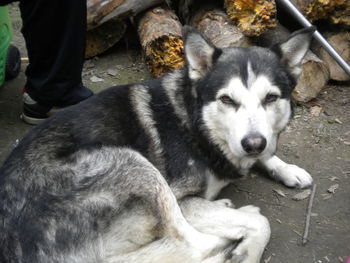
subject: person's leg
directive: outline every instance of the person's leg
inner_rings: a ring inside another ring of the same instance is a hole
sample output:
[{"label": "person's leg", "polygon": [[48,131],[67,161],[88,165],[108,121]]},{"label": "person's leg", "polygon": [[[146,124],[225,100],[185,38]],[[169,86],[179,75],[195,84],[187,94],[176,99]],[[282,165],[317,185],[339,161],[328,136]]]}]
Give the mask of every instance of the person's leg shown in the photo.
[{"label": "person's leg", "polygon": [[91,96],[92,92],[83,86],[81,76],[84,59],[86,35],[86,0],[24,0],[20,2],[20,7],[23,23],[22,32],[26,42],[29,60],[29,64],[26,71],[27,81],[25,89],[31,98],[39,104],[47,107],[72,105]]}]

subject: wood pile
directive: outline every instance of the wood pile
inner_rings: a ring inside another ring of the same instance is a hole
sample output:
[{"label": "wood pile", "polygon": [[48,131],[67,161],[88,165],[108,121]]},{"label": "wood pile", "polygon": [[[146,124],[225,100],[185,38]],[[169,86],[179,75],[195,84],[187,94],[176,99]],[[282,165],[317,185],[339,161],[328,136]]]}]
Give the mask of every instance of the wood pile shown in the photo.
[{"label": "wood pile", "polygon": [[[189,24],[195,27],[218,47],[247,46],[253,45],[270,46],[286,39],[290,33],[289,29],[294,29],[297,22],[291,19],[278,21],[277,17],[283,16],[288,17],[287,13],[276,4],[276,0],[178,0],[87,0],[88,12],[87,20],[88,25],[86,57],[97,56],[121,40],[129,24],[136,28],[146,63],[154,76],[158,77],[167,72],[182,67],[184,63],[183,44],[181,32],[183,24]],[[350,0],[291,0],[312,23],[322,25],[319,29],[345,60],[350,61]],[[325,50],[315,43],[303,61],[303,71],[293,95],[297,101],[306,102],[314,98],[327,83],[330,79],[338,81],[349,81],[350,77],[346,74],[328,54]]]}]

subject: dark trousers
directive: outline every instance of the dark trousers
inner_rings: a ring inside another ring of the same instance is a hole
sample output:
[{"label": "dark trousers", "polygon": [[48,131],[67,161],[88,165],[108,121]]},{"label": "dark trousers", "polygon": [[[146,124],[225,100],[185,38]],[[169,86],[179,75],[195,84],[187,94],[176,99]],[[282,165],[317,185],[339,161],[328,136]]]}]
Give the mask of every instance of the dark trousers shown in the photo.
[{"label": "dark trousers", "polygon": [[27,81],[25,88],[27,93],[35,100],[42,104],[49,106],[61,106],[74,104],[92,95],[91,91],[83,86],[81,77],[85,51],[86,33],[86,0],[20,0],[20,7],[23,24],[22,32],[25,40],[29,59],[29,64],[26,70]]}]

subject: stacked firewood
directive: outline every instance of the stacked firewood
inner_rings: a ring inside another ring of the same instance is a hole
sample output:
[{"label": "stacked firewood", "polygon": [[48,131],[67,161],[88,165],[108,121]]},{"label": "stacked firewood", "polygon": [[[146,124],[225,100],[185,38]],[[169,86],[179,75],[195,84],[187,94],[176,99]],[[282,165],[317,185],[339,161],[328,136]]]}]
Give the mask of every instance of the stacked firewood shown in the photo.
[{"label": "stacked firewood", "polygon": [[[277,19],[288,17],[286,11],[279,8],[277,0],[201,0],[179,0],[175,1],[165,0],[87,0],[88,8],[88,39],[86,57],[96,56],[111,47],[122,38],[126,30],[126,24],[125,19],[131,19],[136,27],[147,65],[154,76],[158,77],[168,71],[182,67],[184,63],[183,44],[181,32],[183,23],[189,24],[195,27],[200,31],[218,47],[261,45],[266,47],[285,40],[290,34],[289,28],[294,30],[296,22],[291,19]],[[350,0],[291,0],[312,23],[322,22],[322,31],[329,41],[348,62],[350,57]],[[295,99],[302,102],[308,101],[316,97],[319,92],[331,79],[339,81],[350,81],[349,77],[319,45],[315,44],[304,59],[303,64],[303,71],[294,94]]]}]

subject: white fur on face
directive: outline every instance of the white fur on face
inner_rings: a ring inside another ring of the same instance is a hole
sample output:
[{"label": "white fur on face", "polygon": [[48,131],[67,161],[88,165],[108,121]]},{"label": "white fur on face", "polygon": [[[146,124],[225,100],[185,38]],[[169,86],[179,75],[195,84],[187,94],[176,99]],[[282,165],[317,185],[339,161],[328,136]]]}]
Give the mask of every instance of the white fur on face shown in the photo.
[{"label": "white fur on face", "polygon": [[[247,169],[255,162],[256,158],[248,157],[242,147],[241,142],[244,137],[253,133],[258,133],[265,137],[267,141],[266,147],[259,157],[272,155],[276,148],[278,133],[282,131],[289,121],[291,113],[290,100],[280,98],[276,101],[266,105],[262,104],[267,94],[281,95],[280,89],[272,84],[266,76],[255,76],[250,68],[248,62],[248,87],[245,86],[239,77],[233,77],[226,87],[219,90],[216,96],[216,100],[203,107],[203,115],[204,123],[209,131],[209,135],[224,153],[229,160],[242,169]],[[220,99],[224,95],[230,97],[239,107],[222,103]]]}]

